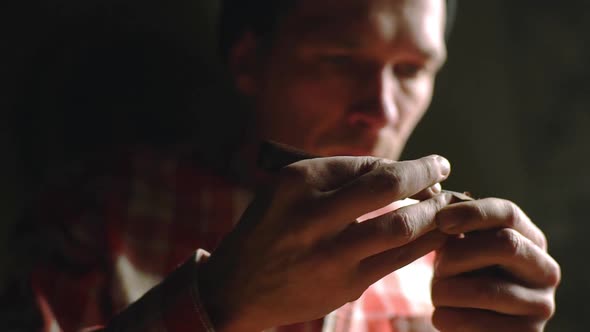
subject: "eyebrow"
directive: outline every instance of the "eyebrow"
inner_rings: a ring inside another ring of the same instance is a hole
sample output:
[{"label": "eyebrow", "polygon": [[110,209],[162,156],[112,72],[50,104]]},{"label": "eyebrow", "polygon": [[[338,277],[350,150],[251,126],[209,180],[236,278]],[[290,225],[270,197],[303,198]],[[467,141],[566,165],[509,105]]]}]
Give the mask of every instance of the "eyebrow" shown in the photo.
[{"label": "eyebrow", "polygon": [[[367,42],[363,42],[362,38],[352,38],[345,36],[341,36],[341,38],[325,38],[319,37],[319,39],[317,34],[308,39],[306,38],[302,39],[303,43],[308,42],[313,45],[315,43],[321,44],[322,48],[330,48],[345,51],[352,51],[361,50],[372,43]],[[447,55],[446,46],[439,49],[430,46],[412,45],[407,53],[414,54],[418,54],[419,57],[434,62],[438,65],[443,65],[447,59]]]},{"label": "eyebrow", "polygon": [[[350,51],[362,49],[372,44],[362,37],[362,33],[345,33],[348,31],[355,32],[353,26],[359,22],[355,20],[355,15],[343,19],[337,20],[327,17],[308,17],[303,19],[305,28],[299,31],[302,43],[321,43],[322,46]],[[447,59],[447,50],[444,44],[440,49],[432,45],[428,45],[423,42],[411,43],[411,50],[425,59],[430,59],[441,65],[445,63]],[[345,25],[344,30],[342,27],[342,22],[350,23]]]}]

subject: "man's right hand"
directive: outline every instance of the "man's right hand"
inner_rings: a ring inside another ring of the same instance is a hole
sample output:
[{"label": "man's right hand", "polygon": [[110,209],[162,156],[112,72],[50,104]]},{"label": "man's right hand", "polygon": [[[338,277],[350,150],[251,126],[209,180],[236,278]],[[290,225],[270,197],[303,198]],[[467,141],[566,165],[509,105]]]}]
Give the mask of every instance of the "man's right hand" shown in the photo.
[{"label": "man's right hand", "polygon": [[395,201],[410,197],[429,188],[446,179],[450,172],[450,165],[443,157],[429,156],[418,160],[399,162],[367,157],[335,157],[304,160],[285,167],[268,187],[257,195],[233,231],[200,269],[199,284],[203,303],[218,331],[260,331],[266,328],[319,318],[348,302],[357,299],[371,284],[442,245],[447,237],[436,230],[435,214],[451,202],[451,194],[440,194],[420,202],[360,223],[355,222],[358,217]]}]

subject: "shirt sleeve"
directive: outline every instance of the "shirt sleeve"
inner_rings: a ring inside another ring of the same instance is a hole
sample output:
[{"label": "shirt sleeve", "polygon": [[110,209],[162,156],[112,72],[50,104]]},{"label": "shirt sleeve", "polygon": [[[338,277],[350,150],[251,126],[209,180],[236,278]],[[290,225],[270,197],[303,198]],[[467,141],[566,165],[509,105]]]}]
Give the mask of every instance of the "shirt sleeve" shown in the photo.
[{"label": "shirt sleeve", "polygon": [[205,310],[200,301],[197,279],[199,265],[210,255],[205,251],[200,249],[188,260],[162,282],[149,291],[141,298],[112,319],[106,327],[92,327],[84,330],[84,332],[96,331],[115,332],[179,332],[183,331],[202,332],[214,332],[214,329]]}]

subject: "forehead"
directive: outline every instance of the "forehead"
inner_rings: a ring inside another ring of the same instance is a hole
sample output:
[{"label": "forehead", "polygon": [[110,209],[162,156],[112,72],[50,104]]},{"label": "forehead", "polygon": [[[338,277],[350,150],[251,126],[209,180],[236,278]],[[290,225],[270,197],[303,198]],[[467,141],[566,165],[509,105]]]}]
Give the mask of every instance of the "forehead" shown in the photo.
[{"label": "forehead", "polygon": [[298,0],[297,4],[285,23],[289,28],[290,32],[296,35],[298,40],[312,42],[332,42],[347,43],[352,47],[372,45],[378,43],[385,43],[390,45],[410,42],[416,46],[431,49],[444,49],[445,5],[445,0]]}]

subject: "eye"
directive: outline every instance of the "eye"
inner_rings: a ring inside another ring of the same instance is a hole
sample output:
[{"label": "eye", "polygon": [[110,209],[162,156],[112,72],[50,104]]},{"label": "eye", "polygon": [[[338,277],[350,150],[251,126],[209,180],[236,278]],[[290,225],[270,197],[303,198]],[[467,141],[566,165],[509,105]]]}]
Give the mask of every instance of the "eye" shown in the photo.
[{"label": "eye", "polygon": [[394,65],[394,66],[393,70],[395,75],[400,78],[414,78],[418,76],[423,70],[424,69],[422,65],[414,63],[401,63]]}]

